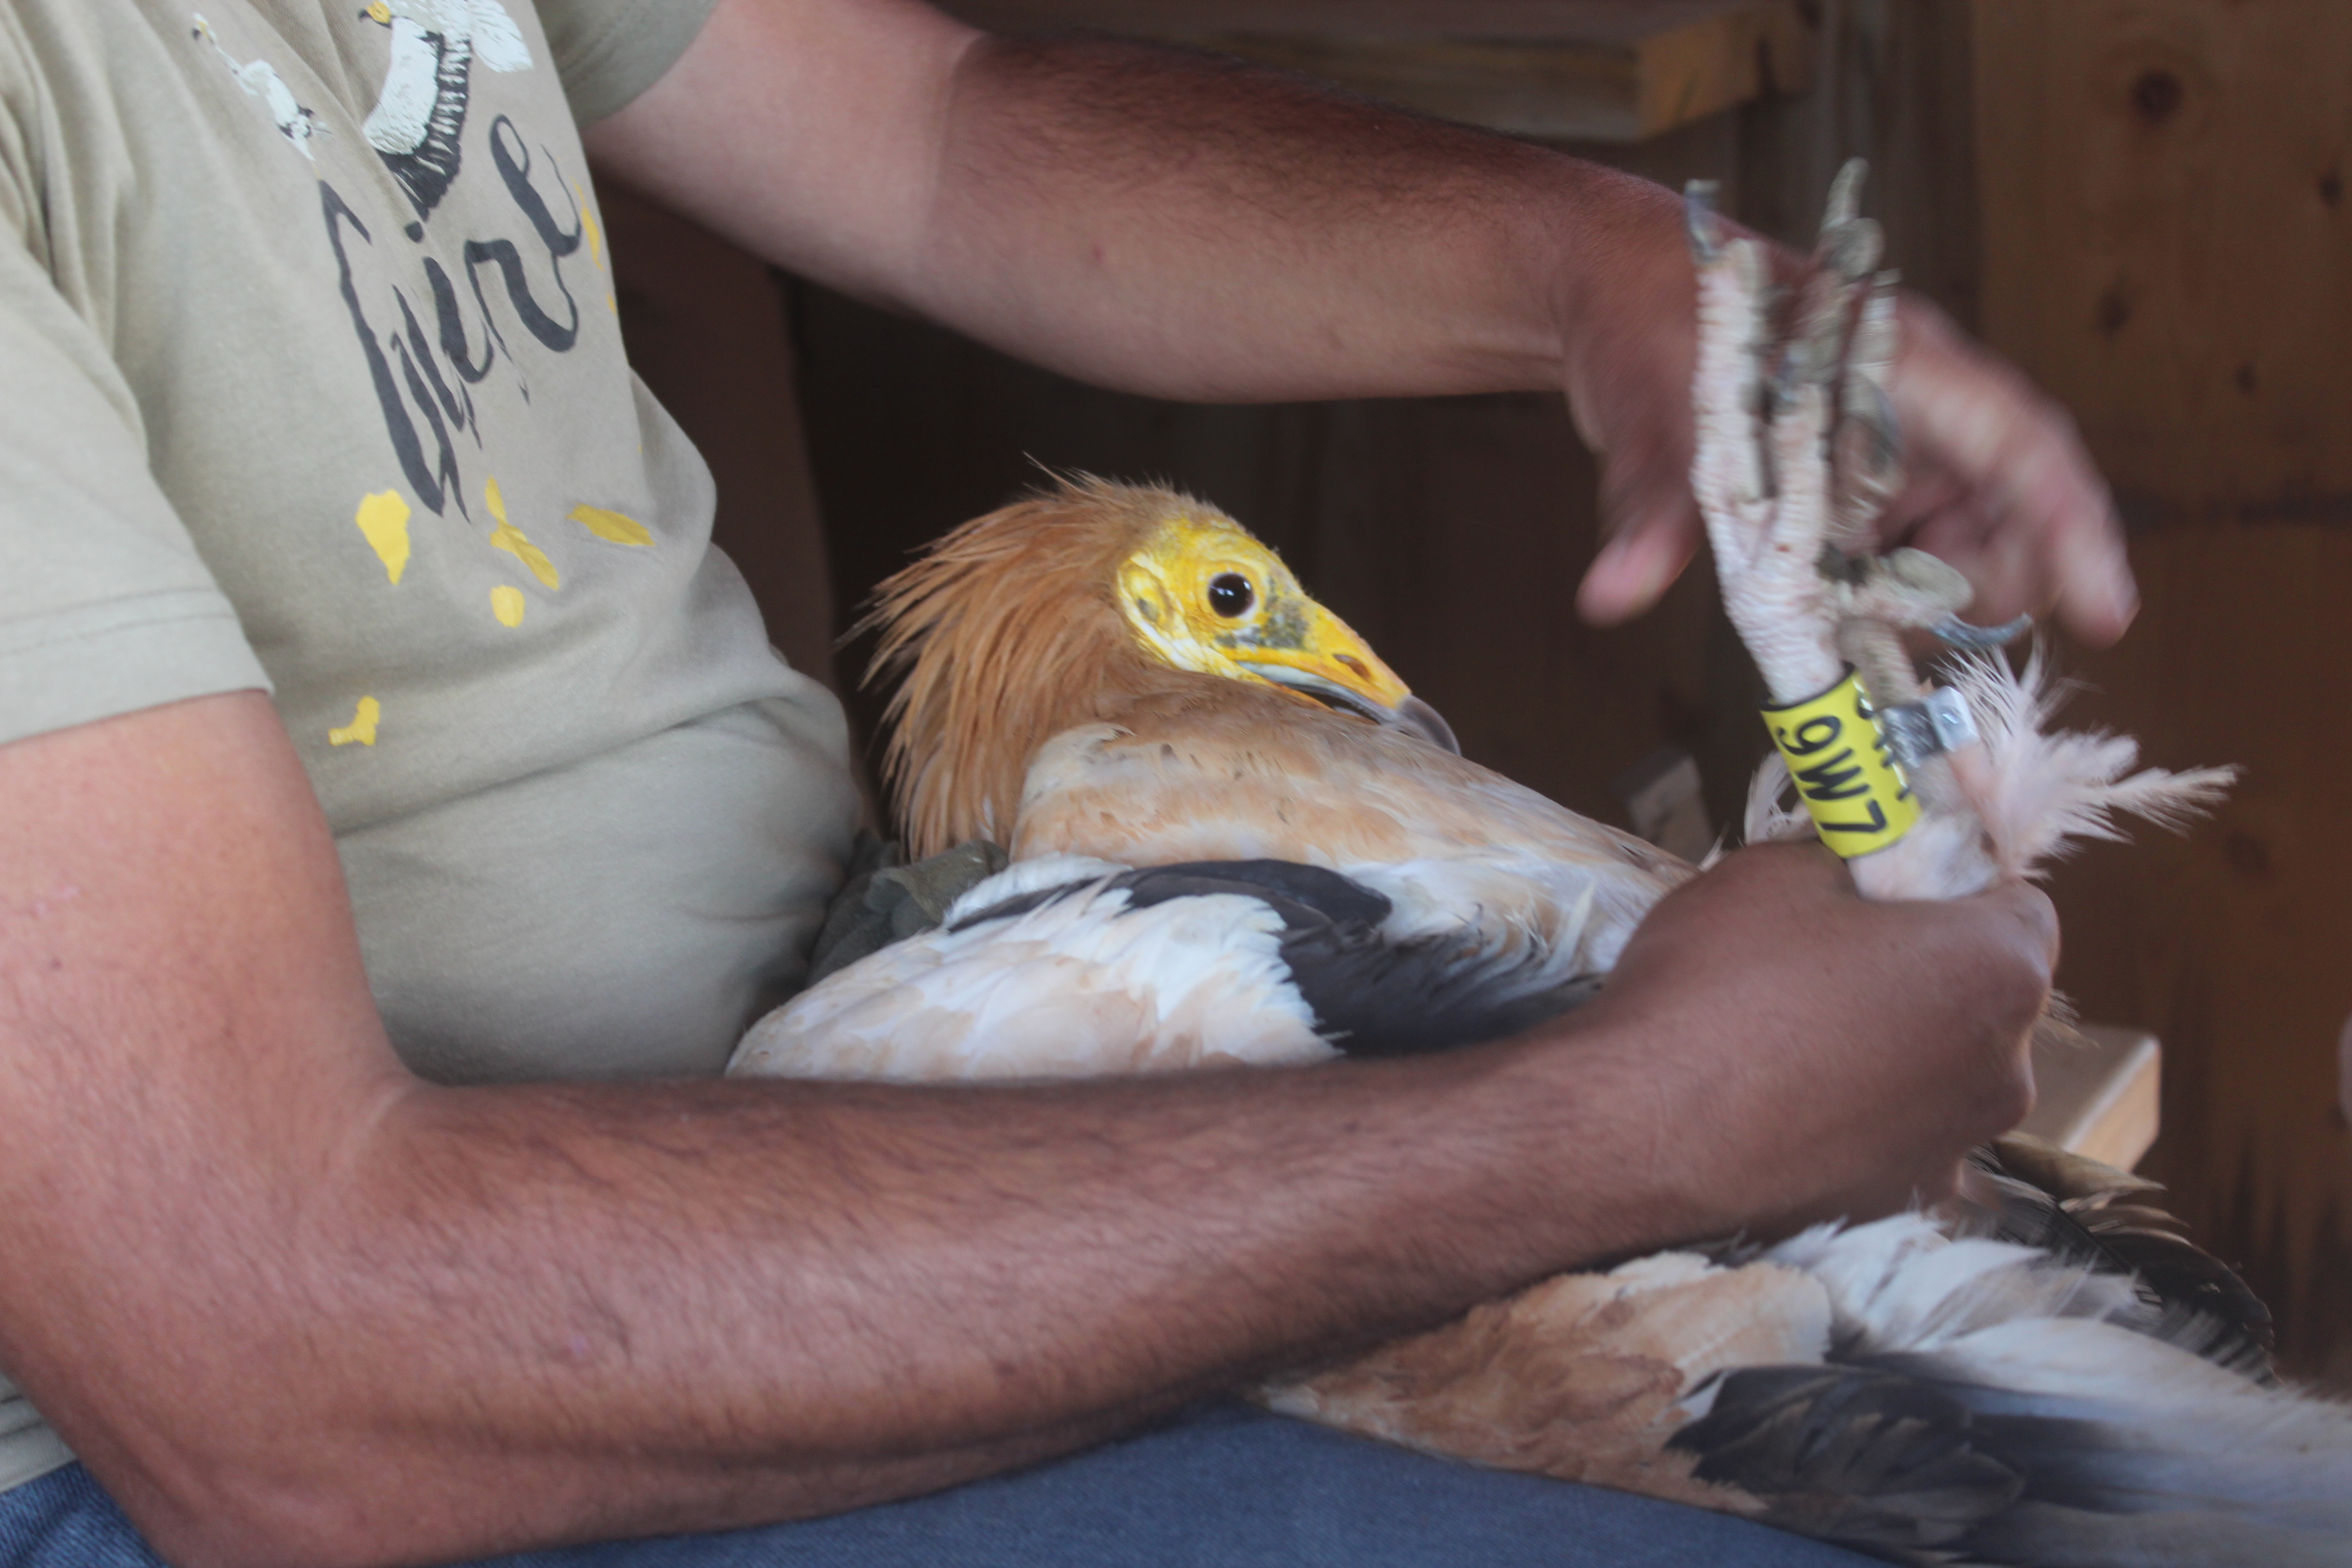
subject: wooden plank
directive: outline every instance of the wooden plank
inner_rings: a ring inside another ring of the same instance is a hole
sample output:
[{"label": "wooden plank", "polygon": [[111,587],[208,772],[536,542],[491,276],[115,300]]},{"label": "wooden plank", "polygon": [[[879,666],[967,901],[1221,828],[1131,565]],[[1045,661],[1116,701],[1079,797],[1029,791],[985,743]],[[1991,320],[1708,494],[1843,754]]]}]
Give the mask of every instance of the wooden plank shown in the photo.
[{"label": "wooden plank", "polygon": [[2164,1129],[2146,1163],[2205,1245],[2237,1265],[2275,1310],[2287,1366],[2352,1389],[2352,1137],[2338,1109],[2335,1043],[2352,999],[2342,976],[2352,937],[2352,823],[2342,784],[2352,770],[2352,636],[2342,607],[2352,563],[2352,7],[2312,0],[2236,6],[2213,0],[2087,0],[2059,6],[1979,1],[1974,15],[1985,325],[1993,343],[2067,403],[2138,522],[2131,551],[2145,607],[2120,647],[2065,659],[2093,687],[2081,716],[2140,737],[2151,762],[2241,763],[2246,776],[2214,819],[2179,839],[2145,832],[2130,850],[2094,847],[2053,880],[2067,934],[2060,981],[2090,1015],[2143,1022],[2165,1040]]},{"label": "wooden plank", "polygon": [[2335,0],[2230,5],[2209,0],[2084,0],[2058,6],[1979,0],[1976,21],[1989,335],[2073,409],[2137,521],[2156,522],[2239,517],[2352,521],[2352,13]]},{"label": "wooden plank", "polygon": [[1812,33],[1793,0],[948,0],[948,9],[978,25],[1003,31],[1077,26],[1215,48],[1327,79],[1366,95],[1517,134],[1549,140],[1637,141],[1773,93],[1802,91],[1811,83]]},{"label": "wooden plank", "polygon": [[2342,585],[2352,581],[2352,532],[2310,525],[2170,530],[2134,542],[2144,599],[2140,620],[2118,648],[2066,659],[2091,686],[2069,718],[2136,733],[2156,763],[2236,762],[2246,774],[2213,818],[2179,837],[2143,830],[2130,847],[2095,847],[2057,871],[2052,885],[2066,931],[2059,982],[2091,1015],[2142,1022],[2165,1040],[2164,1130],[2145,1163],[2201,1243],[2241,1268],[2278,1315],[2284,1355],[2295,1373],[2352,1384],[2352,1139],[2338,1108],[2336,1041],[2352,1004],[2343,957],[2352,947],[2352,815],[2342,808],[2352,762],[2352,634],[2341,617]]},{"label": "wooden plank", "polygon": [[2036,1105],[2021,1130],[2124,1171],[2133,1170],[2158,1135],[2160,1112],[2161,1050],[2156,1037],[2142,1030],[2105,1026],[2085,1026],[2080,1040],[2036,1047],[2033,1059],[2038,1091]]}]

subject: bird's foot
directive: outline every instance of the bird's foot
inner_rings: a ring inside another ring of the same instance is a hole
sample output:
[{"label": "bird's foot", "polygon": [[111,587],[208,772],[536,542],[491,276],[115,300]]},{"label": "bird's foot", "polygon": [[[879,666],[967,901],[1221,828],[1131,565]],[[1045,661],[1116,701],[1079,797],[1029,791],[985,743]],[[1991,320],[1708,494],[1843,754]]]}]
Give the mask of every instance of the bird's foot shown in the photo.
[{"label": "bird's foot", "polygon": [[1897,345],[1893,275],[1876,269],[1882,247],[1878,226],[1856,212],[1864,166],[1855,160],[1836,179],[1811,268],[1791,295],[1775,286],[1760,243],[1731,237],[1711,208],[1711,187],[1694,182],[1686,199],[1700,288],[1699,364],[1695,387],[1697,452],[1693,476],[1728,610],[1778,702],[1799,701],[1825,689],[1853,662],[1882,705],[1914,700],[1921,694],[1896,633],[1958,623],[1971,593],[1964,576],[1916,551],[1876,553],[1876,522],[1903,481],[1902,440],[1886,388]]}]

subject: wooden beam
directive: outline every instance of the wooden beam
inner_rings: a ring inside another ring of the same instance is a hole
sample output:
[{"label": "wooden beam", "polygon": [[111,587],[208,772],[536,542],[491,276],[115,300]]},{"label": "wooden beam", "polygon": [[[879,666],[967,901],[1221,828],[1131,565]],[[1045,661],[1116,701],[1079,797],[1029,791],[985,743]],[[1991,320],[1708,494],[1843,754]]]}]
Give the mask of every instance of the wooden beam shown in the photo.
[{"label": "wooden beam", "polygon": [[1518,135],[1551,141],[1634,142],[1763,97],[1804,90],[1811,80],[1814,35],[1795,0],[947,0],[948,10],[992,30],[1083,27],[1211,47],[1327,79],[1355,92]]},{"label": "wooden beam", "polygon": [[2086,1026],[2081,1041],[2036,1047],[2033,1058],[2038,1100],[2021,1130],[2072,1151],[2126,1171],[2133,1169],[2153,1143],[2159,1130],[2161,1050],[2156,1037],[2144,1031],[2113,1026]]}]

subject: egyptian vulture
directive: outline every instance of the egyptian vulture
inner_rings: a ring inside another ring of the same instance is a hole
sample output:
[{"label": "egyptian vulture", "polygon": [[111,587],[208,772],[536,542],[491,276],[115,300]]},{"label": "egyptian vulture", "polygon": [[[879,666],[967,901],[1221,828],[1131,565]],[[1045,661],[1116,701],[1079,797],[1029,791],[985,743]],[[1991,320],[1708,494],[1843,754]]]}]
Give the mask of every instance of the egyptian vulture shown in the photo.
[{"label": "egyptian vulture", "polygon": [[[752,1027],[733,1072],[919,1080],[1101,1074],[1432,1049],[1496,1037],[1575,1005],[1601,983],[1642,915],[1693,868],[1454,754],[1441,721],[1237,522],[1188,497],[1083,479],[964,525],[882,589],[880,667],[903,670],[887,765],[913,854],[992,838],[1011,863],[957,899],[939,926],[850,963]],[[2260,1303],[2147,1204],[2149,1184],[2028,1142],[2010,1139],[1979,1156],[1967,1196],[1935,1210],[1565,1274],[1351,1363],[1278,1380],[1259,1392],[1274,1408],[1427,1450],[1739,1512],[1903,1563],[2038,1564],[2345,1564],[2352,1534],[2352,1412],[2275,1385]],[[1729,608],[1783,714],[1783,749],[1823,828],[1871,839],[1849,864],[1872,896],[1956,896],[2029,870],[2069,836],[2112,834],[2112,810],[2172,820],[2212,797],[2226,773],[2134,773],[2128,741],[2046,732],[2040,679],[1991,657],[1962,660],[1949,694],[1926,692],[1901,645],[1905,628],[1939,625],[1958,639],[1967,586],[1924,557],[1869,555],[1867,529],[1897,478],[1878,384],[1893,353],[1891,299],[1843,180],[1810,284],[1777,319],[1759,252],[1693,204],[1702,294],[1696,483]],[[1785,769],[1760,781],[1750,831],[1785,832]],[[1834,723],[1800,702],[1841,683],[1861,670]]]}]

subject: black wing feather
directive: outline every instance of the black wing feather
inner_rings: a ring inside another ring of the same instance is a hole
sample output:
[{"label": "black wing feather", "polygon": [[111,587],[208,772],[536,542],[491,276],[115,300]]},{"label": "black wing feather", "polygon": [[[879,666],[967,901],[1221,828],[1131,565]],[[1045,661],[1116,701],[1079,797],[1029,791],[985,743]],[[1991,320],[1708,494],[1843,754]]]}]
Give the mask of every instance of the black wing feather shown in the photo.
[{"label": "black wing feather", "polygon": [[2180,1235],[2180,1222],[2156,1207],[2134,1201],[2159,1189],[2157,1184],[2024,1135],[2011,1134],[1978,1152],[1971,1159],[1983,1179],[1978,1192],[1987,1220],[1978,1228],[2000,1239],[2034,1247],[2074,1264],[2108,1274],[2129,1276],[2153,1319],[2141,1331],[2265,1384],[2275,1382],[2271,1367],[2275,1332],[2269,1310],[2231,1269]]},{"label": "black wing feather", "polygon": [[1261,859],[1154,866],[1035,890],[959,918],[953,931],[1019,915],[1091,888],[1125,892],[1129,909],[1140,910],[1186,897],[1240,895],[1262,901],[1283,921],[1280,953],[1322,1033],[1347,1055],[1374,1057],[1425,1054],[1507,1036],[1578,1005],[1599,990],[1600,975],[1530,986],[1526,973],[1543,955],[1533,951],[1499,964],[1469,933],[1393,942],[1381,929],[1394,907],[1386,896],[1334,870],[1298,863]]}]

